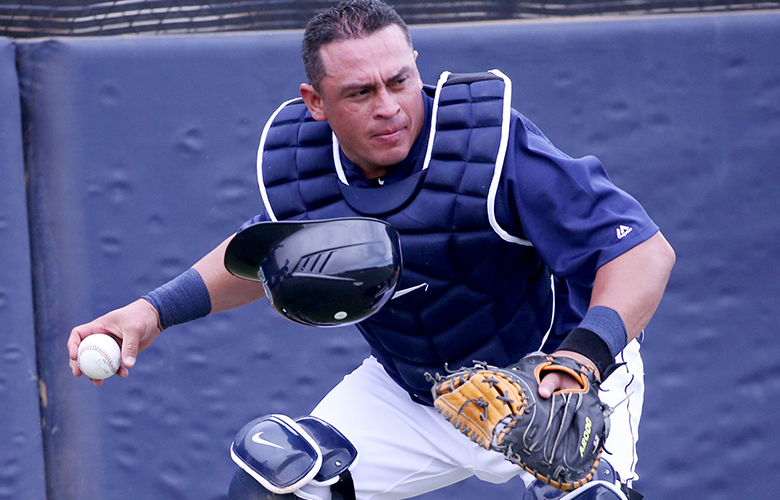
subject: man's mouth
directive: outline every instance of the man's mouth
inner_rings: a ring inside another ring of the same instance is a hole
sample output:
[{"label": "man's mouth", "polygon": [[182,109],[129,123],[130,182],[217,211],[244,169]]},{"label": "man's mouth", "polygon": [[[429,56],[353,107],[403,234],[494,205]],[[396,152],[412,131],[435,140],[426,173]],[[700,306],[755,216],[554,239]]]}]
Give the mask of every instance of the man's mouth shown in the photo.
[{"label": "man's mouth", "polygon": [[384,141],[390,141],[398,139],[402,135],[405,128],[403,127],[396,127],[398,128],[387,129],[376,132],[373,136],[376,139]]}]

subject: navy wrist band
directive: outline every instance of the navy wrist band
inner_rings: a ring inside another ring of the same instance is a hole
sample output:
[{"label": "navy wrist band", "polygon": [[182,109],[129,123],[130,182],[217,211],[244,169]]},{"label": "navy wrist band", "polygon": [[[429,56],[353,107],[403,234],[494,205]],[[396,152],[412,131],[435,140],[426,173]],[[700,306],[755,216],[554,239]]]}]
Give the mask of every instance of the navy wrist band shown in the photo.
[{"label": "navy wrist band", "polygon": [[597,335],[606,342],[612,354],[613,358],[619,354],[627,345],[627,333],[625,325],[618,312],[611,308],[604,306],[594,306],[588,310],[578,327],[589,330]]},{"label": "navy wrist band", "polygon": [[211,312],[211,302],[208,290],[200,274],[194,269],[190,269],[177,277],[142,297],[153,305],[158,312],[162,329],[206,316]]}]

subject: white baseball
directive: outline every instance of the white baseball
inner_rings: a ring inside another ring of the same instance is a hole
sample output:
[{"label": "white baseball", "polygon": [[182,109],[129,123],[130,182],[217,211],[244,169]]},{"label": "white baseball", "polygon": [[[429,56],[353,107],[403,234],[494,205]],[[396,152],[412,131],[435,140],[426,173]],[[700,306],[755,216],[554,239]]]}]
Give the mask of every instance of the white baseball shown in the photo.
[{"label": "white baseball", "polygon": [[94,334],[85,338],[79,345],[77,362],[82,372],[91,379],[99,380],[107,378],[114,374],[119,368],[121,361],[121,350],[117,342],[111,336],[104,334]]}]

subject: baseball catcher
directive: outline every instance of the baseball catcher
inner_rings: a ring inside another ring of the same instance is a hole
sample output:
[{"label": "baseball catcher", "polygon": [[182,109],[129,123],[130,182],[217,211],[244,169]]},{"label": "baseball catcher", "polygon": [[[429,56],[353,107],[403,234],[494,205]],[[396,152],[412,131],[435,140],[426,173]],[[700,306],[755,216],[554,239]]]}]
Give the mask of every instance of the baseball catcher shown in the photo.
[{"label": "baseball catcher", "polygon": [[[540,480],[562,491],[570,491],[593,479],[609,429],[609,415],[611,411],[600,399],[598,393],[600,383],[592,369],[569,357],[531,354],[505,369],[478,363],[474,366],[433,378],[434,386],[432,390],[436,410],[465,435],[482,447],[503,453],[508,460],[522,467]],[[553,371],[565,372],[575,378],[581,387],[556,392],[546,399],[539,397],[538,388],[542,378]]]},{"label": "baseball catcher", "polygon": [[[577,159],[562,152],[512,104],[512,80],[499,70],[458,75],[444,70],[435,85],[423,84],[409,28],[394,9],[381,0],[348,0],[318,14],[307,25],[301,46],[307,80],[298,87],[301,96],[281,102],[263,127],[257,154],[258,186],[262,201],[261,211],[185,272],[132,303],[73,329],[68,342],[71,370],[78,377],[77,348],[90,335],[107,332],[122,340],[124,377],[136,363],[138,354],[166,328],[265,299],[286,319],[312,327],[356,326],[371,353],[310,410],[317,422],[270,414],[252,421],[236,436],[231,455],[238,466],[229,494],[233,500],[331,500],[341,498],[388,500],[414,498],[470,477],[497,484],[519,477],[528,487],[514,496],[525,500],[626,497],[621,490],[635,481],[636,443],[644,391],[640,336],[660,301],[675,259],[673,250],[639,202],[611,182],[602,163],[591,154]],[[599,382],[617,362],[626,364],[599,390]],[[265,339],[275,326],[258,314],[258,325]],[[602,454],[609,417],[612,421],[609,451]],[[450,369],[472,365],[476,358],[483,363],[453,374]],[[613,415],[599,397],[617,409]],[[459,430],[481,445],[474,447]],[[455,425],[445,424],[436,409]]]}]

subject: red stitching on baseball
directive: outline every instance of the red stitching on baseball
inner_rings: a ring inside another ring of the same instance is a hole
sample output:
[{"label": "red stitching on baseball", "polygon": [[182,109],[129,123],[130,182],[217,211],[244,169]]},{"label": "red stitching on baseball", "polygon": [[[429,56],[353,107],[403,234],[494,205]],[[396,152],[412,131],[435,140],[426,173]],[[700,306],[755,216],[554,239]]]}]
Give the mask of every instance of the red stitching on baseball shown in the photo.
[{"label": "red stitching on baseball", "polygon": [[[107,363],[113,372],[117,372],[118,368],[119,367],[115,367],[111,356],[101,347],[92,345],[87,345],[89,346],[85,346],[82,352],[93,351],[98,352],[103,358]],[[81,370],[80,362],[79,367]]]}]

